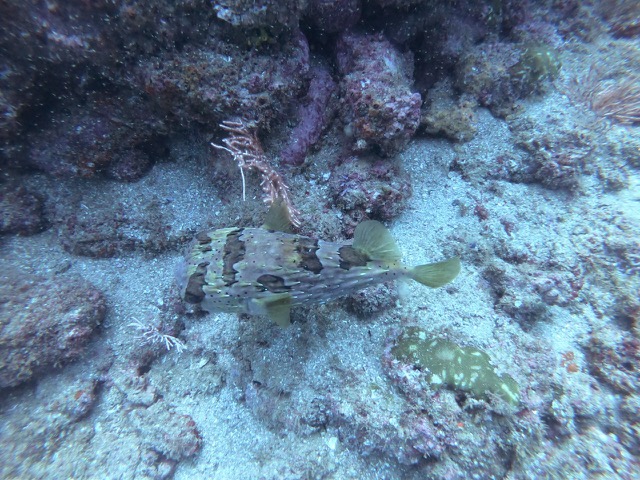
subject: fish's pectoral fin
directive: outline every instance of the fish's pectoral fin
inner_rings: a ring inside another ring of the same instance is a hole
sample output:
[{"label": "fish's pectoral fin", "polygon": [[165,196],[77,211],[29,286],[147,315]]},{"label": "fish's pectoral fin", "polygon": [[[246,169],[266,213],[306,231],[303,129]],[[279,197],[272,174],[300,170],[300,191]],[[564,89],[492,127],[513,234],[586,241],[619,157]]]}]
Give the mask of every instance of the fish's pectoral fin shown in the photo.
[{"label": "fish's pectoral fin", "polygon": [[454,257],[444,261],[430,264],[417,266],[409,270],[409,276],[413,279],[422,284],[432,288],[438,288],[452,281],[457,276],[460,271],[460,261],[458,257]]},{"label": "fish's pectoral fin", "polygon": [[352,247],[361,253],[365,254],[369,259],[391,262],[399,261],[401,257],[401,253],[388,229],[381,223],[372,219],[359,223],[355,230]]},{"label": "fish's pectoral fin", "polygon": [[288,293],[281,293],[279,294],[275,294],[267,298],[256,300],[256,302],[268,317],[281,327],[287,327],[290,323],[291,295]]},{"label": "fish's pectoral fin", "polygon": [[278,197],[271,205],[267,213],[264,224],[262,226],[263,229],[278,231],[286,233],[292,233],[292,226],[289,214],[283,199]]}]

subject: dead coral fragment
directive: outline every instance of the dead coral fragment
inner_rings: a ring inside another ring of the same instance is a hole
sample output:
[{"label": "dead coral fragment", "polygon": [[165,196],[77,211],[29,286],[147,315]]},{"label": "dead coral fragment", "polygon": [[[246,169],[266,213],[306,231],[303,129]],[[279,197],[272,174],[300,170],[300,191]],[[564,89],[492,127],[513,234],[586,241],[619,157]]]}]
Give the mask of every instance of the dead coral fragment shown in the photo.
[{"label": "dead coral fragment", "polygon": [[242,177],[243,199],[245,198],[245,171],[254,170],[260,173],[262,180],[261,185],[266,195],[264,201],[271,206],[277,199],[281,199],[285,207],[292,225],[296,227],[301,226],[300,212],[293,207],[289,193],[289,189],[281,177],[269,163],[255,132],[242,121],[224,121],[219,127],[232,134],[222,140],[224,145],[211,144],[214,148],[226,151],[231,154],[240,168]]}]

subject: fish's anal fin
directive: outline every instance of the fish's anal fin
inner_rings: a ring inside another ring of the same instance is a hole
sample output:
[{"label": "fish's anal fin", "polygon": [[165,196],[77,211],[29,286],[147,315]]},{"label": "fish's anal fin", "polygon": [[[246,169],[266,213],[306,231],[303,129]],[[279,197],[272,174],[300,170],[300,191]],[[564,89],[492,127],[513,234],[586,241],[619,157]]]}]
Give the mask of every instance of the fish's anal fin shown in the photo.
[{"label": "fish's anal fin", "polygon": [[292,226],[288,212],[283,200],[278,197],[272,204],[269,209],[266,216],[265,221],[261,228],[268,230],[272,230],[287,233],[292,233]]},{"label": "fish's anal fin", "polygon": [[282,328],[290,325],[291,294],[287,293],[281,293],[279,294],[274,294],[268,298],[264,298],[256,301],[267,316]]},{"label": "fish's anal fin", "polygon": [[357,225],[354,234],[353,248],[366,255],[369,259],[390,262],[398,262],[401,258],[401,254],[390,232],[382,223],[372,220],[367,220]]}]

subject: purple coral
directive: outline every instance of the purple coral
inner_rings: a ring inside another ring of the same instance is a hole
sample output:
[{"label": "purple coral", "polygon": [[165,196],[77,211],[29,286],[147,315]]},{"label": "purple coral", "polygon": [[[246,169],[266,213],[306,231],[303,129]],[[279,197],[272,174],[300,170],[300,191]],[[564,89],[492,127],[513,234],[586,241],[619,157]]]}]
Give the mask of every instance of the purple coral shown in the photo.
[{"label": "purple coral", "polygon": [[348,131],[352,134],[356,150],[361,151],[376,148],[384,155],[390,155],[402,149],[414,134],[420,122],[421,95],[411,91],[411,80],[413,72],[413,59],[410,53],[402,54],[387,40],[381,34],[373,35],[349,33],[341,36],[336,47],[336,57],[339,70],[343,77],[341,83],[341,115]]},{"label": "purple coral", "polygon": [[290,140],[281,153],[281,157],[284,163],[292,165],[300,165],[304,162],[308,149],[317,142],[323,130],[329,121],[327,107],[331,96],[336,89],[336,85],[327,69],[320,67],[316,67],[311,70],[312,79],[306,96],[299,108],[298,114],[299,122],[292,132]]}]

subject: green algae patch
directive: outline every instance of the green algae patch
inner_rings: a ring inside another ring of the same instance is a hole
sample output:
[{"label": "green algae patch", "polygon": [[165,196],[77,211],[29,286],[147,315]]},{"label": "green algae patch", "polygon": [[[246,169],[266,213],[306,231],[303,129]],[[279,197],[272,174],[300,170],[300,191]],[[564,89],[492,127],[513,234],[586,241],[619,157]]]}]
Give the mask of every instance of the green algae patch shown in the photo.
[{"label": "green algae patch", "polygon": [[524,48],[524,50],[518,63],[511,68],[511,73],[514,79],[518,80],[524,93],[528,94],[540,90],[541,82],[554,80],[559,74],[561,68],[561,64],[557,52],[549,46],[541,44],[530,44]]},{"label": "green algae patch", "polygon": [[510,375],[497,375],[491,364],[489,356],[484,352],[472,347],[461,347],[449,341],[441,339],[430,339],[425,331],[416,327],[411,327],[404,331],[398,338],[395,345],[391,350],[391,355],[399,361],[415,366],[424,372],[427,376],[427,380],[434,388],[445,387],[466,392],[478,398],[488,400],[487,391],[495,394],[511,405],[517,405],[519,400],[519,386]]}]

